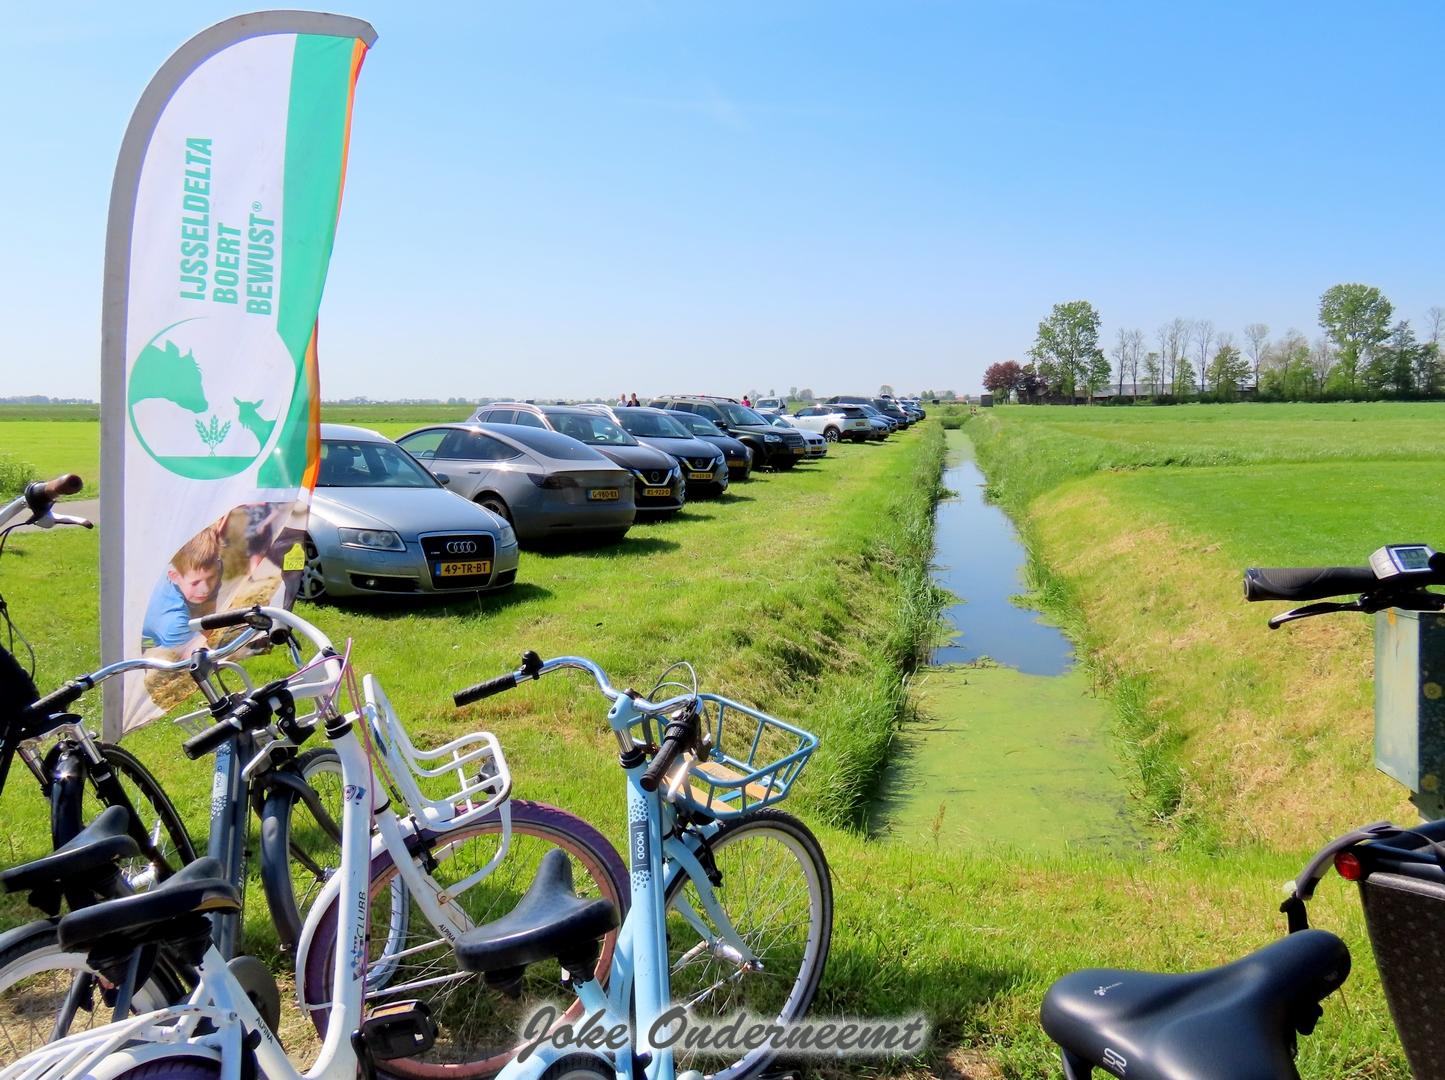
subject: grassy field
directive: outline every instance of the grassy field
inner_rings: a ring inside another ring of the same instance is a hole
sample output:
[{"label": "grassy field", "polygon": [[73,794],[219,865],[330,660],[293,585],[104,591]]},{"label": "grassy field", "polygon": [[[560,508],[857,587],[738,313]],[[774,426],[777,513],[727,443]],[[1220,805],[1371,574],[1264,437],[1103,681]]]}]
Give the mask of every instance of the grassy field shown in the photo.
[{"label": "grassy field", "polygon": [[[513,666],[522,648],[593,655],[621,682],[643,686],[670,659],[696,660],[706,685],[802,721],[822,735],[824,749],[801,781],[794,808],[818,829],[834,870],[838,906],[832,952],[818,1010],[836,1015],[895,1015],[922,1009],[936,1026],[925,1068],[936,1075],[982,1078],[1057,1076],[1053,1053],[1037,1027],[1037,1005],[1049,982],[1071,968],[1098,963],[1177,969],[1220,963],[1279,935],[1278,883],[1298,871],[1300,852],[1286,845],[1245,844],[1222,859],[1202,845],[1178,845],[1142,856],[1067,849],[1027,854],[975,832],[968,843],[869,839],[867,795],[879,779],[904,696],[903,673],[929,628],[935,603],[923,576],[942,442],[936,428],[927,424],[885,444],[838,448],[826,461],[779,476],[761,474],[724,501],[694,504],[676,521],[637,529],[620,545],[588,553],[525,553],[518,585],[505,596],[423,605],[316,608],[313,616],[335,639],[355,638],[359,664],[377,673],[414,731],[435,738],[485,723],[502,738],[522,797],[550,800],[584,813],[620,842],[622,818],[610,743],[594,696],[571,680],[543,681],[460,715],[448,706],[450,689]],[[49,684],[95,663],[96,538],[77,532],[14,536],[0,573],[14,615],[41,653],[40,682]],[[1348,1011],[1330,1009],[1316,1036],[1303,1042],[1302,1070],[1308,1077],[1403,1076],[1352,898],[1339,881],[1323,889],[1315,920],[1345,935],[1357,955]],[[175,733],[158,724],[130,740],[200,823],[208,776],[174,753]],[[18,780],[0,801],[7,829],[0,856],[17,860],[43,847],[43,803]],[[348,417],[394,433],[433,417]],[[264,912],[253,902],[247,930],[262,953],[270,949]],[[44,451],[57,426],[35,424],[21,452]]]}]

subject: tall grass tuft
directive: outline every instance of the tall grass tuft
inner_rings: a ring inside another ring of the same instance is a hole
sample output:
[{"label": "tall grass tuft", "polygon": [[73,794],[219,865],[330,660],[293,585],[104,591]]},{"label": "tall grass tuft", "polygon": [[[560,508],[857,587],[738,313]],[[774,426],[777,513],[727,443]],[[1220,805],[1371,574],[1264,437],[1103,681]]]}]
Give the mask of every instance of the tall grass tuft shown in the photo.
[{"label": "tall grass tuft", "polygon": [[934,584],[930,575],[934,514],[942,489],[944,442],[941,428],[931,424],[921,429],[922,444],[911,475],[895,488],[877,514],[878,531],[862,554],[871,575],[887,584],[888,606],[880,614],[882,647],[870,654],[864,671],[842,683],[824,708],[830,749],[827,782],[810,801],[830,823],[845,827],[861,827],[887,761],[890,748],[908,705],[907,679],[926,658],[948,595]]},{"label": "tall grass tuft", "polygon": [[11,498],[21,493],[26,485],[36,478],[36,470],[31,464],[0,454],[0,496]]}]

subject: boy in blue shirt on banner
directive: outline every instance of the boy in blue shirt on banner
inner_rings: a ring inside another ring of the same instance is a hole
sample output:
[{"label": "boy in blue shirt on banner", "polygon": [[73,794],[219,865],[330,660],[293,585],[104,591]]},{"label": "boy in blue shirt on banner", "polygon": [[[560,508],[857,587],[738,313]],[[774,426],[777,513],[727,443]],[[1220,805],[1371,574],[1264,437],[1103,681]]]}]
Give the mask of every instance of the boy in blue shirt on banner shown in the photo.
[{"label": "boy in blue shirt on banner", "polygon": [[160,646],[175,650],[178,658],[187,656],[205,640],[204,635],[193,633],[188,624],[189,620],[214,611],[222,571],[220,543],[213,528],[206,528],[185,544],[174,556],[165,576],[158,582],[152,594],[143,622],[142,635],[144,648]]}]

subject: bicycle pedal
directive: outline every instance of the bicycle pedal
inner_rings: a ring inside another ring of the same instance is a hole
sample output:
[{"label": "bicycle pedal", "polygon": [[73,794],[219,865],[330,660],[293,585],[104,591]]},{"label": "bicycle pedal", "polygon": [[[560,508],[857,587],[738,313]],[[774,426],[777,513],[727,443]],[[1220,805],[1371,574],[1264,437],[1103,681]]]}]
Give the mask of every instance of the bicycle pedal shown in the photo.
[{"label": "bicycle pedal", "polygon": [[430,1009],[425,1003],[418,1001],[401,1001],[382,1006],[374,1010],[362,1021],[358,1034],[369,1055],[376,1060],[388,1060],[414,1056],[431,1049],[436,1042],[437,1028]]}]

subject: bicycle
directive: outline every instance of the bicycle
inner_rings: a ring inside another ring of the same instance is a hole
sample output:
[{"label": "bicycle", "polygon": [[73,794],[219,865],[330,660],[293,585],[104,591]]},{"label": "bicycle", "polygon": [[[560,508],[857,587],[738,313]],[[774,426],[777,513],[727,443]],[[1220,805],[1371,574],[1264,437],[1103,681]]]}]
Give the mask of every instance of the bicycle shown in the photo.
[{"label": "bicycle", "polygon": [[[1438,1011],[1433,970],[1422,970],[1421,957],[1445,942],[1445,819],[1410,829],[1379,821],[1343,835],[1319,851],[1292,884],[1282,907],[1289,935],[1232,963],[1202,972],[1167,974],[1094,968],[1066,975],[1052,985],[1041,1006],[1041,1023],[1061,1051],[1065,1080],[1086,1080],[1096,1067],[1129,1080],[1299,1080],[1295,1062],[1298,1036],[1311,1034],[1322,1013],[1321,1002],[1342,985],[1350,971],[1350,951],[1337,936],[1309,926],[1306,905],[1330,866],[1359,887],[1372,947],[1393,1019],[1415,1077],[1445,1077],[1445,1051],[1432,1031]],[[1268,620],[1271,630],[1307,618],[1349,610],[1374,614],[1389,627],[1411,614],[1445,611],[1445,595],[1427,590],[1445,584],[1445,556],[1422,544],[1383,546],[1365,567],[1246,570],[1246,600],[1307,602]],[[1439,789],[1423,785],[1414,791],[1417,805],[1442,813]],[[1392,721],[1377,692],[1377,734]],[[1336,598],[1358,593],[1352,602]]]},{"label": "bicycle", "polygon": [[[670,974],[664,924],[668,909],[699,937],[670,966],[684,969],[704,951],[730,970],[690,1000],[697,1007],[724,990],[736,1001],[740,988],[769,987],[773,973],[786,988],[778,1016],[793,1019],[812,1001],[826,960],[832,913],[831,881],[824,857],[804,825],[776,810],[817,744],[812,735],[728,700],[694,691],[659,702],[613,688],[601,668],[584,659],[565,657],[544,663],[530,654],[519,671],[455,695],[459,704],[497,693],[562,666],[587,670],[612,703],[608,718],[620,744],[633,820],[633,905],[622,925],[610,980],[605,990],[594,966],[622,916],[612,898],[579,898],[571,889],[569,865],[561,852],[545,856],[528,895],[502,920],[463,929],[451,939],[462,966],[509,986],[529,964],[562,960],[581,1008],[600,1005],[625,1018],[633,1005],[639,1031],[666,1008]],[[430,1011],[412,1000],[363,1014],[369,968],[364,961],[368,904],[368,818],[418,903],[443,900],[405,844],[405,831],[369,766],[360,713],[325,716],[326,733],[340,757],[348,796],[343,812],[343,852],[332,954],[329,1017],[322,1052],[306,1077],[351,1077],[417,1054],[437,1037]],[[190,1002],[46,1046],[5,1070],[3,1080],[87,1076],[105,1078],[240,1076],[243,1067],[271,1080],[294,1080],[299,1076],[210,943],[191,940],[199,960],[200,989]],[[776,832],[782,824],[808,888],[808,917],[798,953],[740,931],[717,897],[725,879],[711,856],[727,829],[736,837]],[[187,918],[205,905],[228,902],[217,882],[171,880],[126,910],[119,900],[66,917],[61,929],[75,945],[95,945],[98,923],[118,926],[126,944],[136,947],[167,936],[161,917]],[[667,1078],[674,1072],[669,1048],[621,1053],[606,1072]],[[737,755],[731,753],[727,714],[735,711],[757,723]],[[774,1056],[764,1048],[713,1075],[740,1076],[760,1069]],[[502,1070],[503,1077],[548,1069],[546,1050]],[[793,743],[790,751],[761,760],[777,736]],[[797,972],[766,967],[772,957],[797,962]],[[667,722],[659,744],[651,739],[653,719]],[[690,904],[684,888],[694,888],[701,910]]]}]

